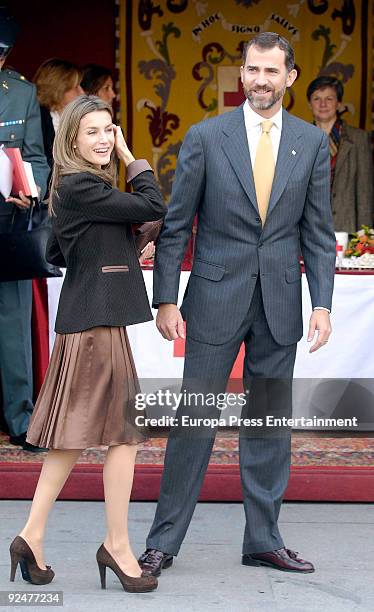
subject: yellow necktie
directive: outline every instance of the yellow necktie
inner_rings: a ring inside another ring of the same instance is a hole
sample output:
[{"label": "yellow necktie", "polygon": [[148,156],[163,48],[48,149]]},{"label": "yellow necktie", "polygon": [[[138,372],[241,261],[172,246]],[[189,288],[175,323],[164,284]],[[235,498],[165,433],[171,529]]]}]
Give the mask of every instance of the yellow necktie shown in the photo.
[{"label": "yellow necktie", "polygon": [[270,134],[270,130],[273,124],[269,119],[261,123],[262,131],[257,147],[255,161],[253,171],[256,194],[260,217],[262,221],[263,226],[265,221],[271,192],[275,169],[275,165],[274,160],[272,144]]}]

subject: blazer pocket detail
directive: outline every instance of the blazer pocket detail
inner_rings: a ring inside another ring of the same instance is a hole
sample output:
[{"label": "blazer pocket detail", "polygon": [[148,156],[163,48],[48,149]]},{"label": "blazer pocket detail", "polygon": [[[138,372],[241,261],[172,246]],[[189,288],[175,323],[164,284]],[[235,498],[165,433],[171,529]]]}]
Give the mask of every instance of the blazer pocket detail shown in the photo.
[{"label": "blazer pocket detail", "polygon": [[202,277],[209,280],[216,281],[220,281],[225,273],[225,267],[215,264],[206,262],[199,260],[195,260],[191,273],[193,275]]},{"label": "blazer pocket detail", "polygon": [[126,272],[129,272],[129,267],[126,265],[113,265],[111,266],[103,266],[101,269],[102,272],[105,273]]},{"label": "blazer pocket detail", "polygon": [[291,283],[296,282],[300,280],[302,276],[301,268],[299,264],[296,265],[286,269],[285,274],[286,281],[287,283]]}]

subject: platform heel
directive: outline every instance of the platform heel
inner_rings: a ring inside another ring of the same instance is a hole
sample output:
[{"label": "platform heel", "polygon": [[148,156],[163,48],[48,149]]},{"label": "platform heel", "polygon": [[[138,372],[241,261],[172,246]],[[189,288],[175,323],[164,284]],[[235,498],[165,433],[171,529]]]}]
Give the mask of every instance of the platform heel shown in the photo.
[{"label": "platform heel", "polygon": [[102,589],[106,589],[106,568],[109,567],[117,576],[121,583],[123,588],[126,592],[137,593],[144,593],[152,591],[156,589],[158,585],[158,582],[156,578],[143,572],[140,577],[135,577],[129,576],[122,571],[114,559],[102,544],[96,554],[96,559],[98,564]]},{"label": "platform heel", "polygon": [[17,536],[11,544],[9,549],[11,562],[10,581],[14,583],[18,563],[20,566],[23,579],[31,584],[40,585],[49,584],[55,575],[50,566],[45,566],[48,568],[44,570],[37,565],[34,554],[28,544],[21,536]]}]

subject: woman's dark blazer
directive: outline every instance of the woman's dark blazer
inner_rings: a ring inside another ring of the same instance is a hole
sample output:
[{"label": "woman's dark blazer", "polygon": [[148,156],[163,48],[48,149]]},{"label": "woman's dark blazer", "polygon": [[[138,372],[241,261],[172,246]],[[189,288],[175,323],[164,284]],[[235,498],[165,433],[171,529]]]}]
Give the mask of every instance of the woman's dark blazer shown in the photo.
[{"label": "woman's dark blazer", "polygon": [[49,166],[52,171],[53,168],[54,161],[53,158],[53,147],[55,135],[55,132],[52,119],[48,108],[44,106],[40,106],[41,122],[42,131],[43,137],[44,150],[47,160]]},{"label": "woman's dark blazer", "polygon": [[132,181],[134,193],[126,193],[112,187],[90,172],[78,173],[62,177],[57,196],[53,198],[54,215],[52,219],[53,232],[47,246],[47,261],[67,268],[61,293],[55,327],[55,331],[61,334],[78,332],[97,326],[125,326],[150,320],[152,316],[141,270],[138,260],[131,228],[131,223],[155,220],[165,216],[166,208],[152,172],[148,170],[140,173]]}]

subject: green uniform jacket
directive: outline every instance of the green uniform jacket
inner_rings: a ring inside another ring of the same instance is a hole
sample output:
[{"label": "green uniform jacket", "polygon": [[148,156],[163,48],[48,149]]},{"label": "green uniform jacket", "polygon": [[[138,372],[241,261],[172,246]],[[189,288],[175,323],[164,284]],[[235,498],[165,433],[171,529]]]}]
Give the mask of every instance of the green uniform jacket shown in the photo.
[{"label": "green uniform jacket", "polygon": [[[0,72],[0,143],[7,147],[19,147],[24,161],[31,162],[36,184],[40,187],[42,198],[46,191],[48,175],[50,170],[44,154],[40,115],[40,108],[37,100],[35,86],[15,71],[5,69]],[[0,193],[0,205],[8,207]],[[4,231],[1,227],[1,216],[0,219],[0,231]]]}]

